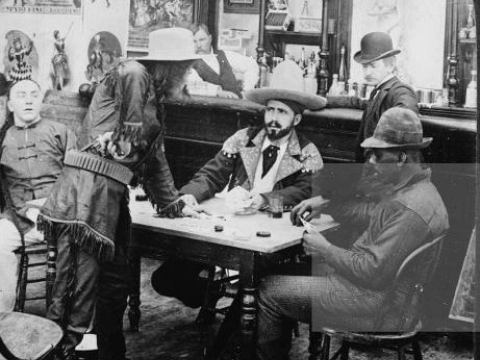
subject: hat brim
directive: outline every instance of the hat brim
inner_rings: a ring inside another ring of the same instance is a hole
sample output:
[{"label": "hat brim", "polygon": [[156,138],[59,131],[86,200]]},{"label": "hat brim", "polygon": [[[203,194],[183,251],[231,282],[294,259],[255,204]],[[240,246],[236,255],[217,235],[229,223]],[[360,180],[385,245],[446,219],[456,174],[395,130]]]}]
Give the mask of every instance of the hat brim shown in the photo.
[{"label": "hat brim", "polygon": [[195,60],[203,58],[199,55],[195,54],[192,55],[178,56],[171,56],[167,55],[161,56],[152,56],[146,55],[148,56],[131,57],[129,58],[138,61],[180,61]]},{"label": "hat brim", "polygon": [[260,89],[254,89],[249,91],[245,94],[245,98],[249,100],[262,105],[266,105],[269,100],[285,100],[294,101],[302,105],[309,110],[317,110],[325,107],[327,102],[325,98],[318,96],[305,93],[297,91],[288,90],[284,89],[266,88]]},{"label": "hat brim", "polygon": [[392,56],[399,54],[402,51],[399,49],[394,49],[373,58],[367,58],[363,56],[361,51],[358,51],[354,56],[354,60],[358,63],[362,64],[366,64],[375,61]]},{"label": "hat brim", "polygon": [[434,138],[428,137],[423,139],[421,143],[416,143],[396,144],[390,143],[373,137],[369,137],[363,141],[360,145],[363,148],[375,148],[379,149],[398,148],[425,148],[429,146]]}]

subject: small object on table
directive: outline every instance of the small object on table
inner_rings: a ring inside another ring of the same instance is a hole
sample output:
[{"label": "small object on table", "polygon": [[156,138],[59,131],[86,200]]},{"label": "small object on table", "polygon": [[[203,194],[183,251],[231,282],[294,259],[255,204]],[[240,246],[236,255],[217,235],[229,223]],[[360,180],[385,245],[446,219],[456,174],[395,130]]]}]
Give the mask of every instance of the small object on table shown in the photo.
[{"label": "small object on table", "polygon": [[283,216],[283,197],[279,194],[274,194],[270,197],[269,202],[269,212],[272,216],[272,218],[282,218]]},{"label": "small object on table", "polygon": [[257,237],[270,237],[271,235],[272,234],[268,231],[259,231],[256,233]]},{"label": "small object on table", "polygon": [[224,229],[225,228],[221,225],[215,225],[214,228],[215,232],[222,232]]}]

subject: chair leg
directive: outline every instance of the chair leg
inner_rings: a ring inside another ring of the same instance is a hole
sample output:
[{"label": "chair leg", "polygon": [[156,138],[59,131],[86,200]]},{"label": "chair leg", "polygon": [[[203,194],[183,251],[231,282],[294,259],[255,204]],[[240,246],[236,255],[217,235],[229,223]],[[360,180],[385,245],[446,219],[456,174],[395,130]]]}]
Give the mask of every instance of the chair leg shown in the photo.
[{"label": "chair leg", "polygon": [[412,341],[412,345],[413,353],[414,360],[423,360],[423,358],[421,348],[419,343],[417,339],[414,338]]},{"label": "chair leg", "polygon": [[47,259],[46,282],[46,305],[47,311],[52,302],[53,293],[53,289],[55,281],[56,275],[56,268],[57,248],[49,240],[48,244]]},{"label": "chair leg", "polygon": [[[323,334],[319,332],[314,332],[310,330],[309,335],[309,345],[308,349],[309,353],[309,360],[319,360],[328,359],[329,353],[329,342],[330,340],[328,336]],[[325,358],[324,352],[328,352],[327,353]],[[326,346],[326,341],[328,343]]]},{"label": "chair leg", "polygon": [[211,304],[211,290],[214,279],[215,273],[215,267],[211,267],[208,271],[207,286],[205,295],[203,301],[203,303],[198,314],[195,322],[199,325],[204,326],[209,326],[214,322],[215,318],[215,313],[212,308],[210,310]]},{"label": "chair leg", "polygon": [[26,297],[26,291],[28,276],[28,270],[29,256],[24,253],[23,252],[20,258],[19,275],[17,287],[17,297],[14,311],[24,312],[25,301]]}]

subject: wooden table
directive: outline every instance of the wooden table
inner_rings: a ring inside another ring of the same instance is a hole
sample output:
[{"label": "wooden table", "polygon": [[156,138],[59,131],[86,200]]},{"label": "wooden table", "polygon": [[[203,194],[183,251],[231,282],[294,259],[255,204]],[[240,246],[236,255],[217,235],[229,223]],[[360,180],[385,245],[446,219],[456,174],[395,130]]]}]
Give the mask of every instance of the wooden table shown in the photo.
[{"label": "wooden table", "polygon": [[[182,218],[170,219],[155,217],[151,205],[147,202],[137,202],[132,195],[130,206],[133,222],[131,248],[129,257],[132,268],[134,282],[129,299],[129,315],[131,331],[138,330],[140,315],[140,257],[165,258],[165,254],[202,263],[211,266],[215,265],[239,271],[241,298],[240,330],[241,336],[241,359],[248,360],[253,358],[253,344],[256,328],[256,289],[259,273],[259,265],[264,263],[267,258],[274,263],[290,258],[294,254],[300,253],[302,249],[301,245],[303,228],[291,226],[288,213],[279,219],[270,218],[267,213],[257,213],[250,215],[235,215],[225,207],[223,199],[216,197],[201,204],[212,213],[226,215],[222,218],[215,216],[203,219]],[[318,230],[323,231],[336,227],[336,223],[328,216],[324,216],[316,223]],[[267,231],[271,233],[270,237],[256,237],[257,231]],[[214,225],[223,225],[225,231],[215,232]]]}]

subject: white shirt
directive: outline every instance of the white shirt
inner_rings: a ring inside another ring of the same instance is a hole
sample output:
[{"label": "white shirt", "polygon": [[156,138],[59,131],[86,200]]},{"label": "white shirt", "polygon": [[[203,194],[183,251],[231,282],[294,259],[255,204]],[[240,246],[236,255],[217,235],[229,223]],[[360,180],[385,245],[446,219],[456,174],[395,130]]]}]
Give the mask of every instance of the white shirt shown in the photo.
[{"label": "white shirt", "polygon": [[[254,89],[258,81],[259,71],[258,65],[254,59],[231,51],[224,51],[227,59],[237,80],[243,80],[243,91]],[[196,71],[193,68],[186,82],[189,84],[189,89],[192,94],[201,94],[205,95],[216,96],[219,85],[208,83],[203,81]],[[220,73],[220,65],[217,58],[217,55],[212,52],[208,55],[201,56],[202,58],[209,67],[218,74]]]},{"label": "white shirt", "polygon": [[[266,136],[262,146],[262,151],[260,156],[258,162],[255,174],[254,183],[251,192],[260,194],[272,191],[274,187],[275,183],[275,179],[278,171],[279,166],[287,148],[290,136],[286,136],[282,138],[273,142],[268,139]],[[265,176],[262,179],[263,167],[263,152],[269,145],[275,145],[279,147],[276,160],[274,164]]]}]

